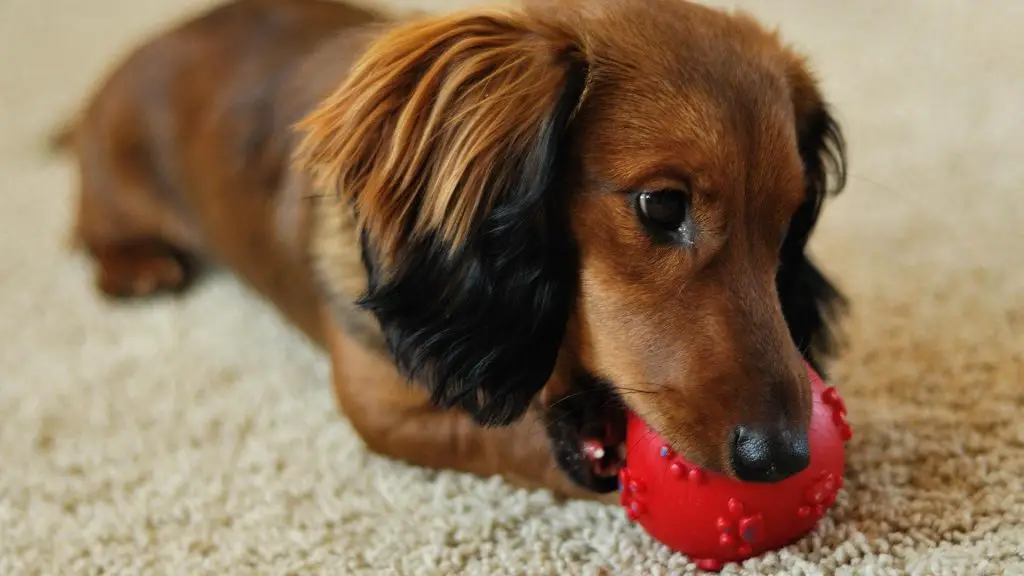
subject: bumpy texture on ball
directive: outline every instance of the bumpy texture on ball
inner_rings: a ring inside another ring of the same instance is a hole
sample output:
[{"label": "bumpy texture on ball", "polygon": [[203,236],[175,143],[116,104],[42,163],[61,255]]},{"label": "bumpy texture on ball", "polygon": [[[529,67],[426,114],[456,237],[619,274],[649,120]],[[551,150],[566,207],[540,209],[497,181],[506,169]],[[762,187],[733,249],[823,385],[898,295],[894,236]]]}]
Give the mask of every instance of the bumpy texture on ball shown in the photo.
[{"label": "bumpy texture on ball", "polygon": [[627,433],[627,464],[620,472],[620,501],[630,519],[638,522],[650,535],[670,548],[688,556],[704,570],[719,571],[726,562],[736,562],[788,545],[808,533],[831,506],[843,484],[845,445],[852,435],[843,401],[835,388],[825,385],[812,368],[808,367],[812,383],[814,402],[809,441],[811,455],[809,467],[797,475],[775,484],[763,484],[742,482],[700,469],[673,452],[657,434],[635,415],[630,416]]}]

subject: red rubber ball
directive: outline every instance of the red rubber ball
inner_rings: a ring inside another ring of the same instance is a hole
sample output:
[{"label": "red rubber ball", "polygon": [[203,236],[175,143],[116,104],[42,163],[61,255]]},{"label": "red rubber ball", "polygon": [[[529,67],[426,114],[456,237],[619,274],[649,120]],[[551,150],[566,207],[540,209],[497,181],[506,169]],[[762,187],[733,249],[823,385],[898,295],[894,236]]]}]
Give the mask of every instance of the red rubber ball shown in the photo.
[{"label": "red rubber ball", "polygon": [[674,550],[686,555],[703,570],[718,571],[728,562],[738,562],[790,544],[809,532],[831,506],[843,484],[846,443],[852,435],[843,401],[835,388],[825,385],[813,369],[809,367],[814,403],[809,437],[810,461],[809,467],[795,476],[774,484],[742,482],[698,468],[673,451],[644,421],[631,414],[628,422],[626,466],[620,471],[620,501],[630,519],[636,521],[654,538]]}]

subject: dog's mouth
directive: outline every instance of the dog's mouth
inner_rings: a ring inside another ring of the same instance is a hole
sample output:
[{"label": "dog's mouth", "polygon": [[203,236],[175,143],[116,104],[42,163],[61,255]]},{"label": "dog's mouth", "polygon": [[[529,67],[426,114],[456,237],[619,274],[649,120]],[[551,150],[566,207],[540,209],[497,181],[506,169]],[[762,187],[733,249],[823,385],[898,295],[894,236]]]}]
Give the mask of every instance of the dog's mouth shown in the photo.
[{"label": "dog's mouth", "polygon": [[618,489],[618,473],[625,464],[626,414],[622,400],[608,384],[589,378],[584,386],[552,401],[545,410],[545,420],[552,451],[559,466],[574,482],[587,489],[600,493],[612,492]]}]

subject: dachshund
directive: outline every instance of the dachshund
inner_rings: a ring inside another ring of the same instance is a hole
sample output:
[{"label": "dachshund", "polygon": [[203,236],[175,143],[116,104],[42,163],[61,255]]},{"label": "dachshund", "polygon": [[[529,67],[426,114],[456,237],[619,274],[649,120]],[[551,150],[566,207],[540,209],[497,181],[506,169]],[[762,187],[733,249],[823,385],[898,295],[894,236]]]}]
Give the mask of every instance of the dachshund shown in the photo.
[{"label": "dachshund", "polygon": [[528,0],[519,6],[483,6],[440,14],[393,15],[328,0],[233,0],[186,19],[141,45],[113,70],[78,113],[55,131],[53,145],[77,160],[78,189],[73,245],[91,259],[99,292],[116,299],[180,293],[209,268],[230,269],[330,358],[338,406],[372,452],[414,465],[505,478],[510,484],[572,498],[611,499],[623,463],[626,414],[640,416],[684,457],[710,471],[751,482],[778,482],[808,466],[808,424],[812,405],[806,362],[821,371],[838,346],[837,324],[847,300],[812,260],[806,248],[825,202],[844,188],[846,169],[843,133],[806,58],[748,15],[678,0]]}]

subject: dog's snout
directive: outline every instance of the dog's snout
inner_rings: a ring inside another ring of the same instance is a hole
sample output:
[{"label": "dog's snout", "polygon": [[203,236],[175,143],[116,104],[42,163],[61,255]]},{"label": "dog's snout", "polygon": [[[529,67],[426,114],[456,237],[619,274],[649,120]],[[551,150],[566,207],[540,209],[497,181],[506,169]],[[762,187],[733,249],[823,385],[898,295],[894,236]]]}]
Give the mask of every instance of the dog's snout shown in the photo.
[{"label": "dog's snout", "polygon": [[810,455],[808,439],[806,432],[787,428],[768,428],[752,426],[739,426],[734,430],[732,448],[732,466],[737,477],[743,481],[767,483],[780,481],[795,475],[804,470],[810,464]]}]

